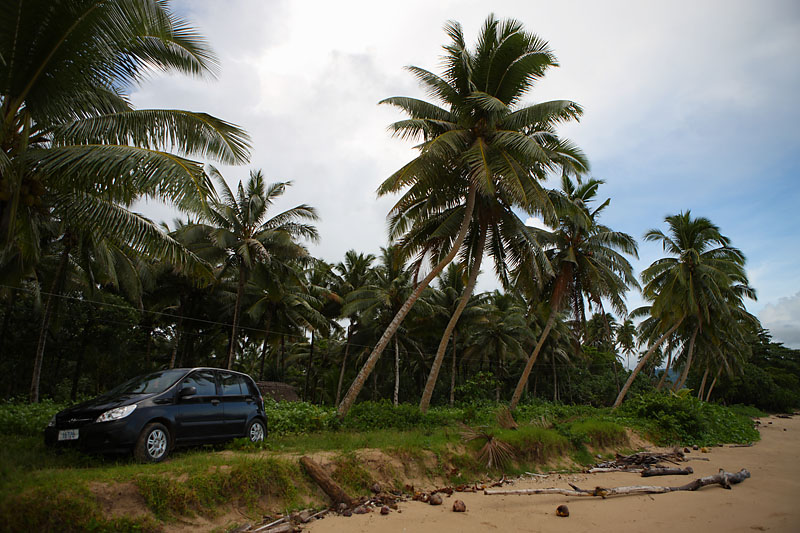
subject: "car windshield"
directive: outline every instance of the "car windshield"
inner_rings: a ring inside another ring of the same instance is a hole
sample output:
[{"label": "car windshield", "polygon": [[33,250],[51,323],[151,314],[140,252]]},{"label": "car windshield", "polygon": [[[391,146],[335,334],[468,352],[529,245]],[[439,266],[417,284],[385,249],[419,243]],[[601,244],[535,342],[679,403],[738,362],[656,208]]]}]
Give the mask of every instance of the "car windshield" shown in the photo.
[{"label": "car windshield", "polygon": [[135,377],[107,392],[103,396],[108,397],[117,396],[125,394],[141,394],[160,393],[166,390],[174,384],[186,374],[186,370],[176,370],[175,369],[161,371]]}]

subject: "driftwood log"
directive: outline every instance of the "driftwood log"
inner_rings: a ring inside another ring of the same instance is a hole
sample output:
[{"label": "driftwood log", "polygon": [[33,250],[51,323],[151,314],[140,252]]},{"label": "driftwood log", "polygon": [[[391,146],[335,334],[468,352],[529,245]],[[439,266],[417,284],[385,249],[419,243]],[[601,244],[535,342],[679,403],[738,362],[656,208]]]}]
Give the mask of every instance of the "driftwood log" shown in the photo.
[{"label": "driftwood log", "polygon": [[320,465],[307,456],[303,456],[299,461],[309,475],[331,499],[334,505],[341,503],[345,503],[348,507],[353,505],[353,500],[324,470]]},{"label": "driftwood log", "polygon": [[686,467],[685,469],[677,468],[658,468],[655,467],[643,469],[641,473],[641,477],[665,476],[670,475],[688,475],[693,473],[693,469],[690,467]]},{"label": "driftwood log", "polygon": [[597,487],[593,490],[585,490],[571,484],[572,489],[553,488],[531,489],[499,489],[495,490],[489,489],[484,490],[484,495],[505,495],[518,494],[523,495],[546,494],[558,494],[568,496],[585,496],[602,497],[638,494],[654,494],[681,491],[694,491],[705,486],[717,484],[729,490],[733,484],[738,484],[750,477],[749,471],[743,469],[736,473],[726,472],[722,470],[717,474],[696,479],[684,485],[674,487],[658,486],[628,486],[609,488]]}]

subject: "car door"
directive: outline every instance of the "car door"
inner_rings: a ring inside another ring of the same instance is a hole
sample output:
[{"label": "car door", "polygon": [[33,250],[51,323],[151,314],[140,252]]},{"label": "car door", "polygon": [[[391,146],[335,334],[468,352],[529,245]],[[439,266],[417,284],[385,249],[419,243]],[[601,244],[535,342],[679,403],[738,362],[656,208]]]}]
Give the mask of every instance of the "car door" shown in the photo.
[{"label": "car door", "polygon": [[234,373],[220,371],[220,382],[224,409],[225,425],[225,432],[228,437],[240,437],[244,435],[246,431],[246,424],[251,414],[255,409],[254,399],[250,392],[246,382],[244,376]]},{"label": "car door", "polygon": [[[177,393],[175,421],[176,421],[176,439],[180,441],[203,441],[216,439],[224,436],[224,413],[217,385],[216,371],[206,369],[193,371],[182,381]],[[181,389],[186,389],[190,387],[196,387],[196,394],[187,396],[180,393]]]}]

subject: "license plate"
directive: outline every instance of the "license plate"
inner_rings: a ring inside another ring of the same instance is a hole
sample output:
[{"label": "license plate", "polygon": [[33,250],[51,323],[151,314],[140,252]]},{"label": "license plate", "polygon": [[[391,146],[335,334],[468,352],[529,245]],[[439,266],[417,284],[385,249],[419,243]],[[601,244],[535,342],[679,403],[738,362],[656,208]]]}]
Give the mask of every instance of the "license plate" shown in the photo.
[{"label": "license plate", "polygon": [[70,429],[68,430],[60,430],[58,434],[58,441],[73,440],[77,440],[79,437],[79,429]]}]

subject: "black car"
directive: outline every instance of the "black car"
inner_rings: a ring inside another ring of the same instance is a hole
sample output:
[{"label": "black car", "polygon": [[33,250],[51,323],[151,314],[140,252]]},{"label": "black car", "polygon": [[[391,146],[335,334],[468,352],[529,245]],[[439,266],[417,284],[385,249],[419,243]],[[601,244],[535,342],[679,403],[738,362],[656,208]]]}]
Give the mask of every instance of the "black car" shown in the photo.
[{"label": "black car", "polygon": [[103,395],[60,412],[53,417],[45,430],[45,443],[49,445],[76,445],[84,450],[110,452],[132,452],[137,459],[144,462],[160,462],[175,446],[211,443],[245,436],[254,442],[262,441],[268,432],[261,393],[252,378],[245,374],[228,370],[208,368],[162,370],[133,378]]}]

